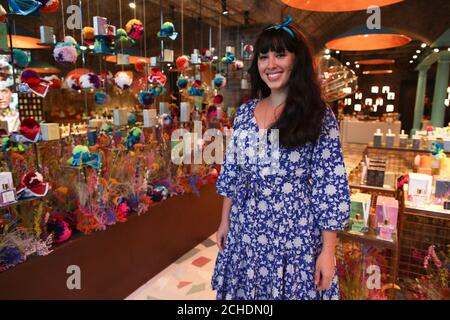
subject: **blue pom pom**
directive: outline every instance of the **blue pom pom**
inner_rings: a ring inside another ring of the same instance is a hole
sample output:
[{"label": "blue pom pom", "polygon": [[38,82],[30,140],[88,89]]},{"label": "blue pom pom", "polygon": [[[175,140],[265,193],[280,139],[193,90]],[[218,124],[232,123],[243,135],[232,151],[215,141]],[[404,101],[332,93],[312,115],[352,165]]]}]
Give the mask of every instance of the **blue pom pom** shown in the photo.
[{"label": "blue pom pom", "polygon": [[179,78],[177,81],[177,87],[180,89],[184,89],[186,88],[188,84],[188,80],[185,78]]},{"label": "blue pom pom", "polygon": [[14,64],[19,68],[23,68],[27,67],[30,62],[30,58],[23,50],[19,49],[13,49],[13,54]]},{"label": "blue pom pom", "polygon": [[153,94],[147,91],[142,91],[144,92],[140,92],[138,96],[138,100],[140,105],[147,106],[151,105],[154,101],[154,97]]},{"label": "blue pom pom", "polygon": [[100,92],[96,92],[95,95],[94,100],[95,98],[95,103],[99,105],[102,105],[107,103],[109,97],[105,92],[99,91]]},{"label": "blue pom pom", "polygon": [[130,113],[128,117],[128,125],[134,125],[136,122],[136,117],[134,113]]}]

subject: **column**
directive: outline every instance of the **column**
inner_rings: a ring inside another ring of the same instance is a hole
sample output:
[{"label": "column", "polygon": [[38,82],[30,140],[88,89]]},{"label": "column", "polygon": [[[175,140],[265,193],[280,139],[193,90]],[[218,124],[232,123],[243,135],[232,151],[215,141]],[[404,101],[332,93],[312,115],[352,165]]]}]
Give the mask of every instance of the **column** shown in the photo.
[{"label": "column", "polygon": [[426,88],[427,76],[427,72],[430,66],[422,65],[418,67],[419,72],[416,93],[414,113],[413,127],[412,130],[414,132],[421,129],[421,123],[424,111],[424,103]]},{"label": "column", "polygon": [[443,51],[438,59],[437,69],[435,83],[433,98],[432,110],[431,117],[431,122],[434,127],[444,127],[445,110],[446,106],[445,107],[444,101],[447,95],[448,80],[449,76],[450,56],[450,52]]}]

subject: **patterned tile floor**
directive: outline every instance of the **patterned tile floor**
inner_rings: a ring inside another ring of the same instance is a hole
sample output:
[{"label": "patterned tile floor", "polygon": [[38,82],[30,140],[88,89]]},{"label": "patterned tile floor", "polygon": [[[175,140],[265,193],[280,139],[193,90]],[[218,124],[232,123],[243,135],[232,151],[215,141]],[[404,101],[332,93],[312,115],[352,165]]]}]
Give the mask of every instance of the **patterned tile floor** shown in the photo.
[{"label": "patterned tile floor", "polygon": [[[144,284],[138,289],[125,299],[130,300],[208,300],[215,299],[215,293],[211,288],[210,282],[214,267],[215,261],[218,251],[215,240],[215,233],[207,239],[188,252],[164,270]],[[359,144],[345,144],[343,147],[344,159],[346,166],[348,172],[358,164],[362,157],[362,153],[365,149],[365,145]]]}]

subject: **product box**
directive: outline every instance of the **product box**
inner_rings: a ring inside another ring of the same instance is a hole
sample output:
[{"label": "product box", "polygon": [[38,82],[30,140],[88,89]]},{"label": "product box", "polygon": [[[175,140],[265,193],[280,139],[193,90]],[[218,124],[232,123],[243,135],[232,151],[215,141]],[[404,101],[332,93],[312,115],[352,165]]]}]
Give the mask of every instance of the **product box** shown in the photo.
[{"label": "product box", "polygon": [[173,63],[174,61],[174,51],[170,49],[164,49],[163,54],[163,60],[164,62]]},{"label": "product box", "polygon": [[436,178],[435,189],[435,198],[438,199],[447,199],[450,194],[450,178]]},{"label": "product box", "polygon": [[54,31],[53,27],[45,26],[40,26],[40,42],[44,44],[54,44],[56,39],[55,38]]},{"label": "product box", "polygon": [[409,173],[408,194],[410,200],[416,205],[423,205],[425,202],[430,201],[431,197],[432,189],[432,182],[433,178],[429,175],[418,173]]},{"label": "product box", "polygon": [[351,195],[351,203],[350,224],[351,228],[354,222],[361,219],[364,226],[366,229],[368,226],[370,213],[371,199],[371,195],[363,193],[357,193]]},{"label": "product box", "polygon": [[154,109],[144,109],[143,112],[144,128],[151,128],[156,126],[157,120],[157,111]]},{"label": "product box", "polygon": [[107,27],[108,23],[107,22],[107,18],[98,16],[94,16],[93,19],[94,35],[96,36],[103,35],[107,35]]},{"label": "product box", "polygon": [[189,102],[181,102],[180,107],[180,122],[189,122],[190,120],[191,108]]},{"label": "product box", "polygon": [[169,114],[170,110],[169,109],[169,103],[167,102],[160,102],[159,107],[159,115],[165,114]]},{"label": "product box", "polygon": [[0,172],[0,206],[4,206],[17,201],[16,198],[16,191],[14,187],[12,176],[12,172]]},{"label": "product box", "polygon": [[394,232],[397,228],[398,212],[398,201],[392,197],[378,196],[376,204],[375,223],[376,226],[383,225],[387,219],[388,225],[393,226]]},{"label": "product box", "polygon": [[59,140],[61,136],[60,135],[60,131],[59,124],[57,123],[42,123],[40,126],[41,134],[43,142],[44,141]]},{"label": "product box", "polygon": [[90,119],[88,125],[89,128],[96,128],[101,129],[107,121],[103,118],[97,118],[93,119]]},{"label": "product box", "polygon": [[450,138],[443,138],[443,145],[444,149],[446,152],[450,152]]},{"label": "product box", "polygon": [[113,112],[113,119],[114,126],[123,126],[128,124],[128,114],[127,109],[114,109]]},{"label": "product box", "polygon": [[116,64],[119,65],[128,65],[129,63],[129,55],[127,54],[122,54],[118,53],[116,57],[117,57],[117,61]]}]

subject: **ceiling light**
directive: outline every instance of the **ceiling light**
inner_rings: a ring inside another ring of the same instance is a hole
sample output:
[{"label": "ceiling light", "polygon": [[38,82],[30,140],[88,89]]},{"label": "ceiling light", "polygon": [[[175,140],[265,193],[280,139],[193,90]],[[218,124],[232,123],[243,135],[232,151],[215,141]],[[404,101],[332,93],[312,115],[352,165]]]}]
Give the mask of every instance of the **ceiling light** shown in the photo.
[{"label": "ceiling light", "polygon": [[426,43],[422,43],[421,46],[423,48],[425,48],[427,46]]},{"label": "ceiling light", "polygon": [[227,8],[227,5],[226,0],[222,0],[222,13],[223,15],[227,15],[229,12]]},{"label": "ceiling light", "polygon": [[411,58],[416,59],[417,59],[417,57],[419,56],[415,55]]},{"label": "ceiling light", "polygon": [[350,64],[350,62],[346,62],[346,65],[349,66]]},{"label": "ceiling light", "polygon": [[413,60],[410,60],[409,63],[413,63]]},{"label": "ceiling light", "polygon": [[356,68],[360,68],[360,65],[358,64],[356,64]]},{"label": "ceiling light", "polygon": [[437,52],[439,52],[439,50],[440,49],[436,48],[432,51]]},{"label": "ceiling light", "polygon": [[[337,49],[336,54],[339,54],[341,52],[338,50]],[[449,49],[450,51],[450,48]]]},{"label": "ceiling light", "polygon": [[326,53],[327,55],[331,52],[330,51],[329,49],[325,49],[324,53],[325,51],[325,55]]},{"label": "ceiling light", "polygon": [[421,53],[421,50],[416,50],[416,53],[419,54]]},{"label": "ceiling light", "polygon": [[129,5],[130,8],[135,9],[136,8],[136,4],[134,2],[130,2]]}]

